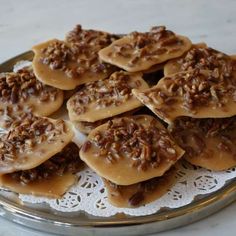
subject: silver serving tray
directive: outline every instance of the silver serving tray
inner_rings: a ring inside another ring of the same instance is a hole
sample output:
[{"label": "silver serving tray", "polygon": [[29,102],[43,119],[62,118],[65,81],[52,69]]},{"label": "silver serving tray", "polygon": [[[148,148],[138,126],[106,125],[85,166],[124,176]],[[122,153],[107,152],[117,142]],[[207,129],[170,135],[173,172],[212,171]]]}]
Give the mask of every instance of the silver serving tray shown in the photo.
[{"label": "silver serving tray", "polygon": [[[93,216],[81,211],[69,213],[60,212],[50,208],[47,204],[34,204],[22,203],[14,192],[0,191],[0,215],[9,220],[28,227],[49,233],[55,233],[58,235],[106,235],[146,235],[152,233],[168,230],[188,224],[201,219],[219,210],[232,202],[236,199],[236,180],[234,179],[229,181],[219,190],[213,193],[196,197],[192,203],[179,208],[174,209],[164,208],[152,215],[135,217],[122,214],[118,214],[111,217],[99,217]],[[28,51],[13,58],[5,62],[0,65],[0,72],[11,71],[13,67],[18,61],[25,60],[32,60],[34,52]]]}]

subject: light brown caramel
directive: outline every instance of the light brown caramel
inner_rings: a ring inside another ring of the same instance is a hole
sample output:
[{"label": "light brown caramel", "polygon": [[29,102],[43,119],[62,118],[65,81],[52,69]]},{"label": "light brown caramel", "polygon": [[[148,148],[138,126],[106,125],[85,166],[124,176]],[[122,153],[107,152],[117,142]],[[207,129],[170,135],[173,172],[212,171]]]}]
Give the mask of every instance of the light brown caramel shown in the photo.
[{"label": "light brown caramel", "polygon": [[55,175],[48,179],[39,180],[35,182],[30,183],[26,185],[21,184],[20,182],[14,179],[13,179],[11,175],[6,175],[0,176],[0,183],[1,187],[5,188],[17,193],[26,194],[30,194],[38,196],[42,196],[52,198],[59,198],[75,183],[76,177],[76,176],[71,173],[66,173],[62,175]]},{"label": "light brown caramel", "polygon": [[160,198],[175,184],[176,180],[175,175],[176,171],[175,168],[171,168],[171,170],[167,171],[163,176],[154,178],[143,182],[127,186],[117,185],[105,179],[103,179],[104,184],[107,191],[108,199],[109,202],[116,207],[131,208],[141,206],[147,204],[156,200]]},{"label": "light brown caramel", "polygon": [[53,39],[32,47],[35,54],[33,61],[33,67],[37,78],[46,84],[65,90],[70,90],[76,88],[78,85],[103,79],[107,77],[117,69],[114,66],[101,62],[98,56],[98,51],[103,48],[109,45],[116,37],[105,32],[92,30],[83,30],[79,24],[69,33],[64,41]]},{"label": "light brown caramel", "polygon": [[104,48],[99,51],[99,56],[102,60],[106,62],[117,66],[127,71],[131,72],[135,72],[147,70],[154,65],[159,64],[173,58],[179,57],[191,47],[191,41],[187,37],[176,35],[172,32],[167,30],[162,26],[160,27],[153,27],[150,32],[144,33],[134,32],[122,38],[115,41],[110,45],[108,47]]},{"label": "light brown caramel", "polygon": [[5,134],[0,137],[0,174],[11,173],[20,170],[24,170],[31,169],[41,164],[60,151],[72,140],[74,134],[73,133],[71,124],[62,120],[55,120],[47,118],[33,116],[30,112],[23,120],[17,120],[13,122]]},{"label": "light brown caramel", "polygon": [[184,116],[188,116],[196,118],[219,118],[232,116],[236,114],[236,100],[235,96],[236,90],[236,79],[233,75],[229,76],[226,74],[220,74],[215,71],[205,71],[196,69],[191,71],[181,72],[162,78],[157,85],[149,89],[143,91],[133,90],[133,94],[145,105],[151,109],[155,114],[168,123],[170,123],[178,117]]},{"label": "light brown caramel", "polygon": [[140,109],[138,108],[121,114],[120,114],[116,116],[104,119],[93,122],[88,122],[84,121],[73,122],[74,126],[81,132],[85,134],[89,134],[92,130],[114,118],[125,117],[130,116],[134,113]]},{"label": "light brown caramel", "polygon": [[132,89],[136,88],[141,90],[149,88],[147,84],[142,78],[142,73],[130,73],[121,71],[113,73],[109,78],[104,80],[88,83],[79,88],[77,93],[75,94],[68,100],[67,105],[70,120],[75,121],[80,121],[93,122],[117,115],[134,109],[139,107],[143,105],[132,95]]},{"label": "light brown caramel", "polygon": [[153,117],[144,115],[115,119],[105,124],[98,127],[89,134],[87,143],[85,142],[80,151],[80,156],[83,161],[99,175],[118,185],[129,185],[147,180],[159,176],[161,176],[183,155],[184,151],[176,145],[162,124]]},{"label": "light brown caramel", "polygon": [[209,169],[215,171],[221,171],[236,166],[236,117],[217,119],[196,119],[184,117],[176,120],[169,128],[173,136],[178,144],[186,151],[183,157],[192,164]]},{"label": "light brown caramel", "polygon": [[63,102],[63,91],[46,85],[37,80],[32,70],[29,66],[28,68],[24,68],[15,72],[0,73],[0,110],[5,109],[6,106],[13,107],[17,106],[30,107],[32,112],[36,115],[43,116],[47,116],[51,114],[60,108]]},{"label": "light brown caramel", "polygon": [[78,171],[82,169],[83,164],[79,157],[79,149],[77,145],[73,143],[70,143],[60,151],[38,166],[32,169],[6,174],[0,177],[0,182],[2,187],[6,188],[18,193],[29,194],[37,195],[47,197],[54,197],[58,198],[62,196],[75,181],[76,177],[75,175]]},{"label": "light brown caramel", "polygon": [[98,51],[113,42],[118,37],[105,32],[93,30],[88,30],[82,29],[81,25],[77,25],[73,30],[68,33],[64,41],[53,39],[35,46],[33,48],[35,55],[33,61],[33,67],[36,74],[37,78],[46,84],[65,90],[70,90],[81,84],[98,80],[103,79],[107,77],[117,69],[114,66],[101,62],[98,57]]}]

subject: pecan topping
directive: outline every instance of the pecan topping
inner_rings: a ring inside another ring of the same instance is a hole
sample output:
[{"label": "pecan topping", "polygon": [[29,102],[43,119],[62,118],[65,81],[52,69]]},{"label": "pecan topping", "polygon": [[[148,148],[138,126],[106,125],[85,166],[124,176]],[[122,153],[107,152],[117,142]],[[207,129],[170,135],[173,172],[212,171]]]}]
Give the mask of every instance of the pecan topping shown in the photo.
[{"label": "pecan topping", "polygon": [[29,113],[25,115],[23,120],[18,119],[12,122],[8,132],[3,134],[0,138],[0,164],[4,165],[8,163],[12,163],[17,160],[19,155],[33,152],[34,147],[39,144],[43,142],[49,143],[54,142],[59,135],[64,132],[63,125],[64,127],[64,120],[59,120],[53,124],[49,119],[35,116]]},{"label": "pecan topping", "polygon": [[47,179],[51,177],[49,176],[56,175],[62,175],[65,173],[75,173],[81,168],[82,164],[82,163],[79,157],[79,149],[76,144],[72,143],[69,143],[62,151],[58,153],[42,164],[38,166],[35,168],[28,170],[20,171],[10,174],[12,178],[13,178],[19,181],[23,184],[27,184],[38,180]]},{"label": "pecan topping", "polygon": [[180,70],[182,71],[195,69],[195,68],[207,70],[214,70],[215,74],[215,78],[219,76],[219,73],[224,73],[227,77],[231,75],[233,71],[236,71],[236,65],[232,59],[227,55],[220,52],[214,49],[210,48],[197,48],[193,47],[192,49],[187,52],[185,56],[177,60],[177,63],[181,65]]},{"label": "pecan topping", "polygon": [[21,121],[25,119],[29,116],[30,118],[32,115],[32,107],[24,105],[25,106],[18,105],[18,104],[14,106],[5,106],[4,108],[0,109],[0,127],[6,129],[10,128],[10,127],[14,121],[15,122],[16,120]]},{"label": "pecan topping", "polygon": [[108,34],[108,33],[100,31],[92,30],[88,30],[82,29],[82,26],[80,25],[76,25],[74,29],[67,34],[66,39],[65,41],[69,43],[74,44],[79,47],[80,46],[81,51],[84,52],[83,50],[87,48],[85,47],[98,48],[98,50],[110,44],[115,40],[119,38],[117,35]]},{"label": "pecan topping", "polygon": [[147,103],[152,103],[153,105],[164,109],[165,107],[169,112],[171,104],[172,107],[179,106],[192,113],[196,113],[199,107],[211,106],[217,108],[221,108],[231,100],[234,96],[236,92],[236,82],[234,77],[229,77],[225,74],[221,73],[222,74],[217,73],[218,69],[217,68],[213,71],[207,71],[203,70],[195,69],[191,71],[181,72],[174,74],[168,77],[164,77],[156,86],[140,94],[144,97],[143,100],[146,98]]},{"label": "pecan topping", "polygon": [[142,85],[141,81],[136,79],[134,81],[131,74],[124,72],[116,72],[106,79],[85,84],[79,87],[77,92],[68,102],[71,106],[74,112],[78,115],[85,113],[87,110],[89,105],[93,103],[96,104],[94,109],[105,108],[111,106],[119,106],[133,97],[131,90],[134,88],[138,88]]},{"label": "pecan topping", "polygon": [[108,71],[113,71],[116,69],[114,67],[108,64],[101,62],[98,57],[98,51],[104,47],[108,46],[116,37],[110,34],[104,32],[92,30],[85,30],[79,25],[77,25],[74,30],[68,33],[65,41],[54,40],[49,43],[49,45],[41,50],[41,56],[40,61],[44,64],[48,65],[52,70],[60,70],[66,73],[67,76],[71,78],[79,77],[86,73],[108,73]]},{"label": "pecan topping", "polygon": [[163,62],[174,57],[181,56],[185,52],[191,47],[191,43],[189,39],[182,36],[176,35],[171,31],[167,30],[163,25],[158,27],[154,27],[148,32],[143,33],[139,32],[133,32],[122,38],[113,42],[111,45],[104,48],[99,51],[100,58],[104,61],[115,65],[130,72],[134,72],[146,70],[152,66]]},{"label": "pecan topping", "polygon": [[59,90],[55,88],[45,85],[38,80],[36,78],[31,68],[24,68],[20,70],[19,70],[15,73],[13,72],[0,74],[0,100],[3,102],[14,104],[21,102],[25,102],[33,96],[38,98],[40,102],[54,101],[57,97]]},{"label": "pecan topping", "polygon": [[102,133],[98,131],[91,140],[99,149],[98,155],[104,157],[109,163],[113,163],[117,162],[121,158],[127,158],[130,160],[132,168],[136,168],[139,170],[145,171],[151,168],[157,168],[163,160],[167,160],[170,162],[175,162],[177,158],[177,152],[173,146],[173,143],[167,131],[163,128],[158,128],[156,124],[157,121],[154,118],[148,126],[144,126],[136,122],[135,119],[129,118],[121,118],[113,121],[109,121],[106,129]]},{"label": "pecan topping", "polygon": [[[160,55],[166,53],[168,50],[164,47],[167,46],[178,44],[180,44],[180,46],[183,42],[179,39],[176,36],[173,32],[168,30],[163,26],[158,26],[160,27],[153,27],[150,31],[145,33],[135,32],[131,33],[129,36],[131,40],[130,43],[123,45],[114,45],[115,51],[114,49],[114,54],[118,53],[117,54],[124,57],[129,57],[131,58],[134,52],[132,51],[135,50],[136,52],[135,56],[136,55],[129,63],[130,67],[138,62],[140,58],[145,58],[149,60],[155,55]],[[160,43],[161,48],[153,49],[154,45],[158,43]]]},{"label": "pecan topping", "polygon": [[42,52],[44,56],[41,59],[43,64],[49,65],[49,66],[52,70],[61,69],[65,69],[66,67],[66,62],[69,61],[75,60],[74,54],[73,53],[71,49],[63,42],[58,41],[54,41],[50,43],[48,47],[42,49]]}]

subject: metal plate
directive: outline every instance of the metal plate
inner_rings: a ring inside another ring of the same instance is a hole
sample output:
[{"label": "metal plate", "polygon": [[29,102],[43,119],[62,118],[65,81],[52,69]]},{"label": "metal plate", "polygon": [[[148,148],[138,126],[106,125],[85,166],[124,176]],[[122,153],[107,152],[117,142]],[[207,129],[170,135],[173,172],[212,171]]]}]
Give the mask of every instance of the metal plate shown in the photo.
[{"label": "metal plate", "polygon": [[[59,212],[52,209],[45,204],[28,204],[20,202],[16,194],[10,192],[0,191],[0,215],[9,220],[28,227],[50,233],[54,233],[64,235],[78,235],[79,232],[82,235],[117,235],[144,235],[171,229],[188,224],[203,218],[219,210],[234,201],[236,197],[236,180],[230,180],[219,190],[211,194],[198,196],[193,202],[183,207],[172,209],[165,208],[153,215],[136,217],[120,214],[107,218],[93,216],[83,212],[77,212],[69,213]],[[28,51],[5,62],[0,65],[0,72],[11,71],[16,62],[22,60],[32,60],[34,52]]]}]

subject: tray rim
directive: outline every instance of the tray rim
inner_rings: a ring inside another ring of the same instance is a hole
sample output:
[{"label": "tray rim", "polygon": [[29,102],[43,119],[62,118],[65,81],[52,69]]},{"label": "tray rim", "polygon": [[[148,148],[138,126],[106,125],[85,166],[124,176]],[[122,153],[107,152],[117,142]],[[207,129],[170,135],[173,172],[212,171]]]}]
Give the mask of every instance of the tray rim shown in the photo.
[{"label": "tray rim", "polygon": [[[170,220],[178,221],[178,218],[184,219],[174,224],[173,227],[165,227],[165,229],[169,229],[191,223],[215,212],[226,206],[235,200],[236,194],[236,179],[232,179],[220,189],[211,193],[199,200],[196,200],[187,205],[167,211],[159,212],[145,216],[133,216],[123,219],[117,219],[106,217],[100,217],[100,219],[83,219],[74,221],[69,218],[69,221],[65,220],[62,216],[58,216],[43,212],[38,212],[34,209],[26,206],[14,203],[0,195],[0,207],[7,213],[13,216],[13,220],[11,216],[6,216],[5,218],[9,219],[25,226],[27,221],[28,222],[32,221],[44,223],[56,226],[71,227],[93,227],[104,228],[116,226],[124,227],[137,225],[142,226],[149,223],[154,223],[158,224]],[[10,69],[17,61],[24,60],[31,60],[33,57],[33,51],[27,51],[7,60],[0,64],[0,72],[2,71],[6,72],[5,68]],[[199,215],[194,220],[190,217],[195,214]],[[27,224],[27,226],[35,229],[38,227],[34,227]],[[209,208],[208,213],[203,210],[208,208]],[[40,230],[48,232],[45,228]],[[4,218],[4,214],[2,214]]]},{"label": "tray rim", "polygon": [[[164,211],[159,213],[158,212],[151,215],[141,216],[132,216],[126,219],[119,219],[115,220],[113,219],[109,220],[109,217],[101,217],[100,216],[101,220],[97,220],[89,221],[83,220],[79,222],[75,223],[75,222],[72,223],[61,220],[64,217],[58,216],[45,218],[51,214],[40,212],[41,216],[34,210],[36,209],[26,207],[23,205],[18,206],[16,203],[13,203],[9,200],[3,199],[4,197],[0,196],[0,208],[2,208],[6,211],[17,215],[21,217],[26,217],[35,220],[50,222],[57,225],[57,224],[62,225],[62,224],[67,225],[69,224],[75,226],[90,226],[103,227],[114,226],[137,225],[147,223],[152,223],[157,221],[161,221],[171,219],[185,215],[191,214],[193,212],[202,211],[205,207],[209,207],[212,204],[216,203],[220,201],[229,200],[228,204],[234,201],[236,196],[236,183],[235,179],[230,181],[231,183],[227,184],[222,188],[216,191],[201,199],[181,207],[173,209],[168,213]],[[220,208],[215,210],[216,211],[222,208],[227,205],[224,205]],[[233,195],[232,200],[230,196],[230,195]]]}]

